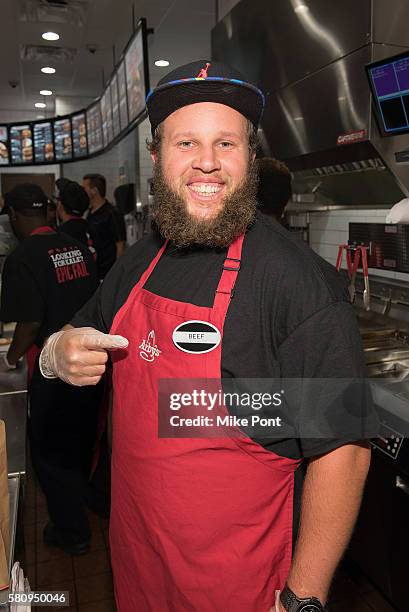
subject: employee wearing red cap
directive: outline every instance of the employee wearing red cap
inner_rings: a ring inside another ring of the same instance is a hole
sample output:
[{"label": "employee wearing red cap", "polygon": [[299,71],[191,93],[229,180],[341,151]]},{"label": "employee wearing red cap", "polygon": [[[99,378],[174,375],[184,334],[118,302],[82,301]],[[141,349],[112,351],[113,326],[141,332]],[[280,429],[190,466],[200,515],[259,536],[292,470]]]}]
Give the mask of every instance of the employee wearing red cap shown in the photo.
[{"label": "employee wearing red cap", "polygon": [[[211,390],[236,379],[253,379],[354,377],[363,375],[362,355],[355,317],[335,270],[280,226],[256,212],[257,177],[254,167],[256,131],[264,105],[263,93],[234,70],[218,62],[200,61],[178,68],[161,80],[146,102],[154,136],[150,148],[154,166],[154,217],[157,231],[132,247],[110,272],[96,295],[73,319],[71,328],[52,336],[40,357],[44,376],[59,376],[75,385],[95,384],[103,373],[109,350],[113,363],[114,406],[113,413],[112,500],[110,534],[116,598],[119,611],[266,612],[270,610],[316,612],[323,610],[333,573],[346,546],[354,524],[369,463],[369,448],[359,440],[374,435],[376,424],[371,405],[362,392],[355,410],[363,414],[360,431],[348,436],[300,435],[300,422],[311,424],[304,407],[294,416],[292,436],[269,429],[263,435],[235,426],[219,435],[199,427],[189,434],[189,422],[181,433],[161,429],[168,405],[158,402],[174,384],[183,392],[172,396],[187,401],[195,393],[202,401],[187,410],[191,417],[204,406],[203,418],[214,413],[186,379],[206,381]],[[351,395],[325,409],[325,417],[339,424],[351,420]],[[227,411],[220,401],[217,418]]]}]

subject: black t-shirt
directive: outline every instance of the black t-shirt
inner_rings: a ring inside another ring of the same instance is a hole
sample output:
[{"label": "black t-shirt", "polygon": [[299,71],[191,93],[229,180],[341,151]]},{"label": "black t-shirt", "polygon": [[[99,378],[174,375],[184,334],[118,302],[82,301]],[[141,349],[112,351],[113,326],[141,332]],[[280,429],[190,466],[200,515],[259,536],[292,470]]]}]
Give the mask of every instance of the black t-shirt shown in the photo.
[{"label": "black t-shirt", "polygon": [[7,258],[3,269],[0,317],[1,321],[30,322],[40,322],[41,326],[35,343],[41,348],[44,339],[70,321],[76,311],[92,296],[99,284],[98,277],[91,253],[84,245],[67,235],[54,232],[34,235],[24,240]]},{"label": "black t-shirt", "polygon": [[95,238],[94,240],[93,231],[87,220],[80,217],[76,218],[72,218],[59,225],[59,231],[72,237],[84,245],[88,247],[96,260]]},{"label": "black t-shirt", "polygon": [[[307,379],[361,378],[365,376],[364,360],[356,317],[341,277],[334,268],[277,223],[259,214],[256,221],[248,231],[244,240],[241,267],[224,326],[222,350],[222,378]],[[212,307],[227,249],[202,248],[179,250],[169,245],[145,285],[145,289],[160,296],[205,307]],[[108,333],[115,315],[125,302],[130,292],[164,242],[159,236],[152,234],[139,241],[116,263],[95,295],[73,319],[73,326],[91,326]],[[354,394],[363,416],[356,436],[278,438],[276,431],[271,438],[265,437],[257,442],[279,455],[294,458],[318,456],[351,441],[373,437],[377,434],[377,422],[366,383],[362,382],[363,390]],[[345,394],[345,401],[337,402],[333,417],[335,423],[346,425],[351,418],[351,394]],[[309,415],[304,413],[303,418],[308,420]]]},{"label": "black t-shirt", "polygon": [[126,241],[126,232],[125,223],[122,215],[118,209],[107,201],[93,213],[90,209],[87,220],[93,232],[97,254],[97,265],[100,278],[104,278],[116,260],[116,242]]}]

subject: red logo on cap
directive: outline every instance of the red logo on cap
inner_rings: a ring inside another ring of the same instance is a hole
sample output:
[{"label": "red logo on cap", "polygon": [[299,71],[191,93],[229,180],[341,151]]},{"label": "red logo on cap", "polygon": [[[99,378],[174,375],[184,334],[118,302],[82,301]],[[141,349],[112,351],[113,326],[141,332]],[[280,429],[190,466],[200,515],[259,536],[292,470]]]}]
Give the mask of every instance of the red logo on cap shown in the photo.
[{"label": "red logo on cap", "polygon": [[202,68],[196,78],[204,78],[204,79],[208,78],[208,70],[211,64],[212,63],[207,62],[204,68]]}]

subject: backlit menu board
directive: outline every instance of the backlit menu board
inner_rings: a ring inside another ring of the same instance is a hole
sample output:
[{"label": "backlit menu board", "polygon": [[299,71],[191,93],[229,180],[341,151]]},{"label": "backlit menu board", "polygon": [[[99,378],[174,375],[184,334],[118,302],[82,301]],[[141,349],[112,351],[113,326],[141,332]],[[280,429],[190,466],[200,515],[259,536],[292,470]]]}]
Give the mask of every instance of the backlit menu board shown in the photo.
[{"label": "backlit menu board", "polygon": [[11,159],[13,164],[24,164],[33,163],[33,143],[32,130],[30,124],[19,125],[12,125],[10,128],[10,139]]},{"label": "backlit menu board", "polygon": [[129,122],[131,122],[144,110],[145,104],[145,87],[143,45],[142,29],[139,29],[127,50],[125,54],[126,78],[127,87],[128,105]]},{"label": "backlit menu board", "polygon": [[54,150],[52,124],[50,120],[45,122],[37,123],[33,126],[34,141],[34,147],[35,161],[40,163],[45,162],[50,162],[54,161]]},{"label": "backlit menu board", "polygon": [[8,165],[9,163],[8,139],[7,127],[5,126],[0,126],[0,165]]},{"label": "backlit menu board", "polygon": [[113,134],[114,138],[119,134],[121,130],[120,123],[119,108],[118,85],[117,75],[114,76],[109,86],[110,87],[112,106],[113,128]]},{"label": "backlit menu board", "polygon": [[69,117],[64,119],[60,119],[54,120],[54,130],[55,152],[55,156],[56,160],[61,161],[68,160],[72,158],[72,148],[71,125]]},{"label": "backlit menu board", "polygon": [[112,109],[110,91],[109,86],[105,91],[101,98],[101,107],[102,127],[104,143],[104,146],[107,146],[113,139],[113,130]]},{"label": "backlit menu board", "polygon": [[127,127],[129,122],[128,117],[127,95],[126,86],[125,66],[125,62],[123,60],[118,68],[117,73],[118,85],[119,105],[121,130],[123,130]]},{"label": "backlit menu board", "polygon": [[73,153],[75,158],[83,157],[87,155],[87,141],[86,120],[85,111],[72,116],[71,120],[72,124]]},{"label": "backlit menu board", "polygon": [[102,125],[100,103],[99,102],[88,108],[86,115],[87,117],[88,150],[91,155],[92,154],[102,149],[103,147]]}]

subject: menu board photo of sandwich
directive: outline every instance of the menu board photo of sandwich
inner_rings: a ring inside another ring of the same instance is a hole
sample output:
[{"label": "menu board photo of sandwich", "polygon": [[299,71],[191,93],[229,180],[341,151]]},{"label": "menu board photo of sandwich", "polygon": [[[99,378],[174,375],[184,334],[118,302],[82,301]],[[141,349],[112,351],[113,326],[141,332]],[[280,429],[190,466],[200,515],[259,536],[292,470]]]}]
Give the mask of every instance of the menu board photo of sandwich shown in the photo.
[{"label": "menu board photo of sandwich", "polygon": [[33,163],[33,139],[31,125],[29,124],[23,125],[12,125],[10,128],[10,139],[11,159],[13,164],[28,164]]},{"label": "menu board photo of sandwich", "polygon": [[125,63],[123,60],[118,67],[117,74],[118,84],[119,106],[119,110],[121,131],[127,127],[129,122],[128,115],[127,93],[126,88]]},{"label": "menu board photo of sandwich", "polygon": [[6,126],[0,126],[0,165],[8,165],[9,163],[8,137],[7,128]]},{"label": "menu board photo of sandwich", "polygon": [[118,82],[117,75],[115,74],[110,84],[110,88],[112,105],[113,129],[113,134],[114,138],[119,134],[121,130],[119,110]]},{"label": "menu board photo of sandwich", "polygon": [[57,161],[61,161],[68,160],[72,158],[72,148],[71,125],[69,117],[68,118],[60,119],[54,120],[54,131],[55,153],[55,157]]},{"label": "menu board photo of sandwich", "polygon": [[102,124],[101,113],[101,109],[100,102],[99,102],[88,108],[86,115],[87,119],[88,148],[89,154],[92,154],[102,149],[103,147]]},{"label": "menu board photo of sandwich", "polygon": [[34,145],[35,161],[40,163],[45,162],[50,162],[54,161],[54,153],[53,134],[51,122],[47,121],[47,122],[36,123],[33,128],[34,138]]},{"label": "menu board photo of sandwich", "polygon": [[143,44],[142,29],[139,29],[127,50],[125,54],[126,78],[127,88],[129,121],[131,122],[145,109],[145,86],[144,67]]},{"label": "menu board photo of sandwich", "polygon": [[87,155],[87,149],[88,151],[87,142],[86,119],[85,113],[78,113],[80,114],[73,115],[71,120],[72,122],[73,152],[75,158],[83,157]]}]

